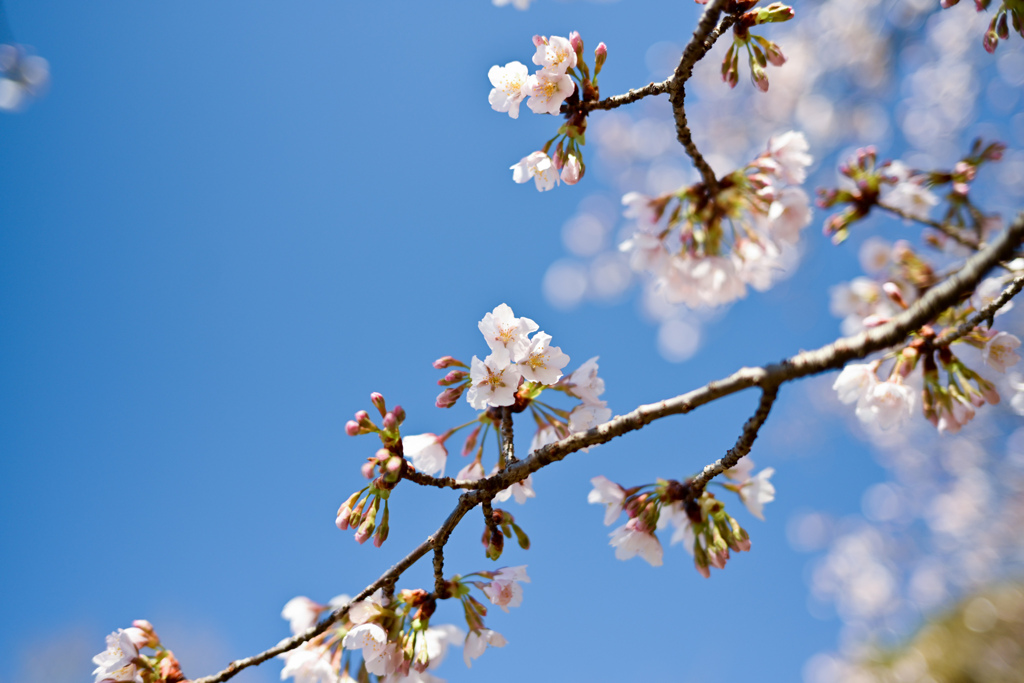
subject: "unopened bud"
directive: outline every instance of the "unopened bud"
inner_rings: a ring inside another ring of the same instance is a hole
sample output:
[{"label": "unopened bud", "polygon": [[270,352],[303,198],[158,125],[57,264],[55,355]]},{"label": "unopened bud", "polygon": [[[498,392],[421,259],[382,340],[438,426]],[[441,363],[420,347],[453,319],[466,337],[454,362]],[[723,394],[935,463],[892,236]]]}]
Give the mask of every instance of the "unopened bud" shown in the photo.
[{"label": "unopened bud", "polygon": [[376,429],[376,427],[372,420],[371,420],[367,411],[362,410],[355,413],[354,418],[360,428],[368,430]]},{"label": "unopened bud", "polygon": [[372,479],[374,476],[376,462],[372,460],[365,463],[361,466],[361,472],[365,479]]},{"label": "unopened bud", "polygon": [[607,57],[607,45],[601,41],[595,50],[595,67],[594,72],[595,76],[599,74]]},{"label": "unopened bud", "polygon": [[445,369],[452,366],[463,367],[463,368],[467,367],[465,364],[451,356],[444,356],[436,360],[432,364],[435,369]]},{"label": "unopened bud", "polygon": [[538,35],[534,35],[532,40],[535,47],[539,47],[542,45],[546,45],[548,41],[545,36]]},{"label": "unopened bud", "polygon": [[793,8],[780,2],[775,2],[763,8],[757,8],[751,11],[754,15],[756,24],[783,22],[792,19],[795,14]]},{"label": "unopened bud", "polygon": [[462,456],[467,456],[472,450],[475,447],[482,425],[479,425],[472,430],[463,445],[461,453]]},{"label": "unopened bud", "polygon": [[397,430],[399,422],[394,413],[388,412],[383,416],[382,426],[385,431],[393,432]]},{"label": "unopened bud", "polygon": [[778,45],[770,41],[765,46],[765,53],[768,62],[775,66],[781,66],[786,62],[786,58],[778,47]]},{"label": "unopened bud", "polygon": [[372,392],[370,398],[372,403],[377,409],[382,417],[385,416],[387,411],[384,397],[378,392]]},{"label": "unopened bud", "polygon": [[767,92],[769,88],[769,84],[766,72],[762,66],[755,61],[751,63],[751,77],[753,82],[758,89],[763,92]]},{"label": "unopened bud", "polygon": [[444,375],[446,376],[437,382],[439,386],[449,386],[458,383],[465,379],[468,373],[463,370],[453,370]]},{"label": "unopened bud", "polygon": [[888,322],[891,318],[877,314],[873,314],[863,318],[862,324],[867,328],[877,327]]},{"label": "unopened bud", "polygon": [[401,405],[396,405],[392,412],[400,425],[405,421],[406,417],[406,413]]},{"label": "unopened bud", "polygon": [[439,408],[450,408],[456,403],[461,396],[465,388],[465,385],[460,385],[458,386],[450,387],[439,394],[434,404]]},{"label": "unopened bud", "polygon": [[359,425],[355,420],[351,420],[346,422],[345,429],[347,435],[352,436],[356,436],[362,433]]}]

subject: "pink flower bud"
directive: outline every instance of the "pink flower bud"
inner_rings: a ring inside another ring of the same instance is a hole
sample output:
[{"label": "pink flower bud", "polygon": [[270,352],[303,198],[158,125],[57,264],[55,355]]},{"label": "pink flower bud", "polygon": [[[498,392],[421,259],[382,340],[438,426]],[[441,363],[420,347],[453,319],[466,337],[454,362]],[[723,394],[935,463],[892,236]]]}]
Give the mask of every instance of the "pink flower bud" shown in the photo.
[{"label": "pink flower bud", "polygon": [[569,185],[574,185],[579,182],[583,174],[583,170],[578,156],[574,155],[569,155],[564,166],[561,171],[560,176],[562,181]]},{"label": "pink flower bud", "polygon": [[438,408],[450,408],[456,403],[462,394],[465,388],[465,385],[458,385],[460,386],[450,387],[442,392],[436,399],[435,404]]},{"label": "pink flower bud", "polygon": [[870,328],[879,326],[889,321],[888,317],[876,314],[872,314],[863,319],[862,324],[866,327]]},{"label": "pink flower bud", "polygon": [[904,309],[906,309],[907,305],[902,295],[898,285],[895,283],[890,281],[883,284],[883,290],[890,299]]},{"label": "pink flower bud", "polygon": [[957,4],[960,0],[941,0],[940,4],[943,9],[947,9]]},{"label": "pink flower bud", "polygon": [[379,448],[376,452],[374,457],[376,461],[380,462],[384,462],[388,460],[391,456],[391,452],[385,448]]},{"label": "pink flower bud", "polygon": [[465,365],[455,359],[451,356],[444,356],[434,361],[432,365],[436,369],[444,369],[454,365],[463,366]]},{"label": "pink flower bud", "polygon": [[372,403],[378,410],[383,418],[387,412],[384,397],[378,392],[372,392],[370,398]]},{"label": "pink flower bud", "polygon": [[994,386],[990,384],[982,387],[982,396],[990,405],[996,405],[1000,403],[1000,395]]},{"label": "pink flower bud", "polygon": [[350,436],[358,436],[361,432],[359,424],[355,421],[351,420],[346,423],[345,428],[346,434]]},{"label": "pink flower bud", "polygon": [[387,412],[384,416],[382,424],[384,431],[395,431],[398,426],[398,421],[395,415],[391,412]]},{"label": "pink flower bud", "polygon": [[365,479],[371,479],[374,477],[375,465],[375,461],[368,461],[361,466],[361,472]]},{"label": "pink flower bud", "polygon": [[786,58],[781,51],[777,44],[773,42],[769,42],[765,47],[765,53],[768,62],[775,66],[781,66],[786,62]]},{"label": "pink flower bud", "polygon": [[571,45],[577,56],[581,58],[584,47],[583,41],[580,35],[576,30],[569,33],[569,40]]},{"label": "pink flower bud", "polygon": [[607,57],[607,45],[601,41],[595,50],[595,76],[600,72]]},{"label": "pink flower bud", "polygon": [[760,65],[756,63],[751,64],[751,77],[753,82],[758,89],[763,92],[768,92],[769,84],[766,72]]},{"label": "pink flower bud", "polygon": [[393,412],[395,417],[399,424],[403,423],[406,418],[406,414],[404,410],[401,405],[396,405],[392,412]]},{"label": "pink flower bud", "polygon": [[547,44],[547,37],[539,35],[535,35],[532,40],[535,47],[539,47]]},{"label": "pink flower bud", "polygon": [[365,529],[364,527],[360,527],[355,534],[354,539],[360,544],[365,543],[370,537],[372,533],[372,529]]},{"label": "pink flower bud", "polygon": [[343,531],[349,529],[349,519],[353,511],[345,504],[343,504],[337,514],[335,523],[338,529]]},{"label": "pink flower bud", "polygon": [[445,375],[445,377],[438,381],[438,385],[443,386],[448,386],[463,381],[468,373],[462,370],[453,370]]},{"label": "pink flower bud", "polygon": [[994,53],[998,45],[999,38],[996,32],[991,29],[985,33],[983,40],[983,46],[986,51],[990,53]]},{"label": "pink flower bud", "polygon": [[394,474],[400,472],[405,462],[403,458],[396,456],[391,456],[385,464],[385,470],[389,473]]}]

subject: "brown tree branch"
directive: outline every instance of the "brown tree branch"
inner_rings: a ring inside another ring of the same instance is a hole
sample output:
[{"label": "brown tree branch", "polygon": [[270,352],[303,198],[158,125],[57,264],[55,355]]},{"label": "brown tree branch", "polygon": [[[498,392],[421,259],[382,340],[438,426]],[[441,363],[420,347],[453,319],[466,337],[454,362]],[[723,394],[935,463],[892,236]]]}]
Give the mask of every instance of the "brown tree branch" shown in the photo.
[{"label": "brown tree branch", "polygon": [[956,242],[974,251],[976,251],[984,245],[973,239],[964,235],[950,225],[926,218],[922,218],[910,215],[898,208],[879,202],[876,206],[896,216],[908,221],[915,221],[932,228],[942,233]]},{"label": "brown tree branch", "polygon": [[[886,323],[853,336],[841,338],[816,350],[801,352],[780,362],[757,367],[744,367],[728,376],[676,397],[645,405],[584,432],[577,433],[534,451],[529,457],[509,465],[506,469],[479,481],[479,489],[462,494],[457,505],[436,532],[357,595],[352,601],[365,599],[378,589],[395,583],[402,573],[431,550],[444,545],[451,533],[468,511],[536,471],[585,447],[597,445],[671,415],[684,414],[712,401],[755,386],[763,389],[759,410],[748,421],[736,446],[720,460],[706,467],[699,476],[704,485],[725,468],[736,453],[748,451],[774,400],[777,389],[783,383],[843,367],[848,362],[901,343],[909,334],[935,319],[941,312],[956,304],[961,296],[974,289],[988,271],[1010,256],[1024,240],[1024,212],[1021,212],[1006,231],[966,261],[961,269],[933,287],[912,305]],[[232,662],[226,669],[212,676],[197,679],[192,683],[223,683],[242,670],[295,648],[323,633],[334,623],[348,615],[348,605],[334,611],[314,626],[257,655]]]},{"label": "brown tree branch", "polygon": [[1024,288],[1024,274],[1013,279],[1008,287],[994,300],[971,316],[963,323],[953,330],[944,332],[934,344],[939,345],[947,345],[966,335],[983,322],[987,322],[990,329],[993,324],[993,320],[997,311],[1005,305]]}]

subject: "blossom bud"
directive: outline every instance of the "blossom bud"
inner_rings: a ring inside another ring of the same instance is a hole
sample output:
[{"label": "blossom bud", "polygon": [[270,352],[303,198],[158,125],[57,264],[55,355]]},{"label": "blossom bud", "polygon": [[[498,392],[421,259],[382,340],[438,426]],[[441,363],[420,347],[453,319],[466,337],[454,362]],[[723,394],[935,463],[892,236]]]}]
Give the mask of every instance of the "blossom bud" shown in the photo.
[{"label": "blossom bud", "polygon": [[584,47],[583,41],[580,35],[576,30],[569,33],[569,42],[577,56],[578,60],[582,61],[582,55]]},{"label": "blossom bud", "polygon": [[384,416],[382,424],[384,431],[393,432],[397,430],[399,423],[394,413],[388,411]]},{"label": "blossom bud", "polygon": [[390,483],[393,483],[399,480],[406,462],[403,457],[393,456],[385,463],[385,480]]},{"label": "blossom bud", "polygon": [[452,366],[463,367],[463,368],[467,367],[465,364],[451,356],[444,356],[434,361],[432,365],[436,369],[445,369]]},{"label": "blossom bud", "polygon": [[503,551],[504,537],[500,531],[492,534],[491,527],[486,527],[483,536],[482,541],[486,548],[486,558],[493,560],[497,560],[501,555]]},{"label": "blossom bud", "polygon": [[947,9],[957,4],[960,0],[941,0],[940,4],[943,9]]},{"label": "blossom bud", "polygon": [[995,30],[990,29],[985,34],[983,40],[983,46],[986,51],[990,53],[994,53],[997,46],[999,38]]},{"label": "blossom bud", "polygon": [[435,404],[438,408],[450,408],[458,401],[466,387],[463,385],[452,387],[450,387],[444,390],[436,399]]},{"label": "blossom bud", "polygon": [[384,512],[380,526],[377,528],[373,542],[374,546],[379,548],[388,537],[389,529],[389,508],[385,504]]},{"label": "blossom bud", "polygon": [[387,410],[386,409],[385,400],[383,396],[378,392],[372,392],[370,398],[372,403],[377,409],[383,418],[386,414]]},{"label": "blossom bud", "polygon": [[781,66],[786,62],[786,58],[778,47],[774,42],[768,41],[765,46],[766,60],[775,66]]},{"label": "blossom bud", "polygon": [[996,25],[996,32],[998,37],[1003,40],[1007,40],[1009,35],[1008,24],[1008,13],[1003,13],[999,18]]},{"label": "blossom bud", "polygon": [[349,519],[352,514],[352,507],[356,502],[360,494],[358,491],[350,496],[340,507],[337,513],[336,520],[336,525],[341,530],[346,530],[349,526]]},{"label": "blossom bud", "polygon": [[359,425],[355,420],[351,420],[346,422],[345,429],[347,435],[352,436],[356,436],[362,433]]},{"label": "blossom bud", "polygon": [[753,82],[758,89],[763,92],[768,92],[769,84],[766,72],[762,66],[756,62],[751,62],[751,77]]},{"label": "blossom bud", "polygon": [[594,75],[597,76],[600,72],[607,57],[607,45],[601,41],[595,50],[595,62]]},{"label": "blossom bud", "polygon": [[466,378],[468,374],[463,370],[453,370],[444,375],[446,376],[437,382],[439,386],[448,386],[460,382]]},{"label": "blossom bud", "polygon": [[907,304],[902,295],[899,286],[895,283],[890,281],[883,284],[883,290],[890,299],[902,308],[904,309],[908,308]]},{"label": "blossom bud", "polygon": [[701,545],[698,539],[694,541],[694,556],[695,566],[698,572],[705,578],[710,578],[710,574],[708,558],[707,554]]},{"label": "blossom bud", "polygon": [[370,418],[367,411],[362,410],[355,413],[354,418],[360,427],[367,430],[375,430],[376,426]]},{"label": "blossom bud", "polygon": [[374,472],[376,463],[373,459],[361,465],[361,472],[365,479],[372,479],[374,476]]},{"label": "blossom bud", "polygon": [[467,456],[472,450],[475,447],[482,425],[479,425],[471,431],[463,445],[461,452],[461,456]]},{"label": "blossom bud", "polygon": [[569,155],[564,166],[561,171],[560,176],[562,181],[569,185],[573,185],[579,182],[584,172],[579,157],[575,155]]},{"label": "blossom bud", "polygon": [[182,683],[187,680],[180,668],[180,664],[171,650],[166,650],[164,658],[160,661],[159,668],[159,680],[163,683]]},{"label": "blossom bud", "polygon": [[535,47],[539,47],[542,45],[546,45],[548,41],[546,37],[538,35],[534,35],[532,40]]},{"label": "blossom bud", "polygon": [[751,10],[754,14],[756,24],[783,22],[790,20],[795,14],[793,8],[780,2],[775,2],[765,7]]}]

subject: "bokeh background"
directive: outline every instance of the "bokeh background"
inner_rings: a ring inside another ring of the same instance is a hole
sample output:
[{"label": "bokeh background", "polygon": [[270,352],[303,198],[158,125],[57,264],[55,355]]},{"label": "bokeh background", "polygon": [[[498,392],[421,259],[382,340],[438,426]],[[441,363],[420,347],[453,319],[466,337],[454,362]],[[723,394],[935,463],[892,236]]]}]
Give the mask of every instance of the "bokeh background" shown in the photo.
[{"label": "bokeh background", "polygon": [[[607,42],[603,95],[667,77],[701,8],[668,0],[610,3],[536,1],[526,13],[476,0],[444,2],[72,2],[5,0],[9,41],[29,44],[51,64],[51,91],[25,111],[0,117],[0,589],[0,683],[84,683],[107,632],[147,617],[193,677],[210,674],[289,635],[279,610],[290,597],[355,594],[437,527],[456,495],[403,485],[393,503],[391,536],[382,549],[360,546],[332,525],[336,508],[361,482],[358,467],[374,443],[344,436],[343,424],[376,390],[407,408],[407,432],[442,431],[472,414],[464,403],[447,413],[434,408],[436,356],[485,354],[475,323],[501,301],[535,320],[577,364],[597,354],[615,414],[836,338],[840,320],[830,313],[830,287],[859,274],[858,245],[869,234],[914,240],[918,231],[898,222],[872,221],[839,248],[820,235],[818,211],[790,278],[725,310],[687,312],[654,301],[614,249],[625,228],[617,202],[625,190],[664,191],[694,177],[676,144],[665,97],[591,117],[584,182],[545,193],[512,183],[509,166],[551,137],[559,122],[524,111],[517,121],[489,110],[487,68],[532,57],[531,35],[580,31],[589,49]],[[450,681],[487,680],[836,681],[866,641],[897,642],[959,599],[1018,574],[1024,437],[1017,414],[994,408],[956,438],[939,439],[924,421],[894,437],[868,433],[836,402],[824,377],[785,387],[751,457],[774,469],[778,495],[763,524],[732,503],[755,547],[704,581],[679,545],[666,550],[665,567],[614,560],[600,510],[585,503],[591,477],[602,474],[628,485],[692,473],[731,446],[757,397],[739,395],[568,459],[535,476],[536,499],[509,507],[534,542],[530,552],[509,548],[500,565],[528,564],[532,580],[521,608],[488,619],[510,642],[465,668],[456,652],[437,673]],[[863,143],[922,168],[950,167],[976,135],[1004,140],[1011,149],[976,183],[987,208],[1009,213],[1024,202],[1023,40],[1010,38],[992,57],[980,49],[984,22],[967,2],[941,13],[933,0],[795,2],[797,20],[765,31],[791,57],[762,96],[744,78],[733,92],[718,81],[719,48],[697,71],[689,100],[694,136],[721,173],[756,156],[772,133],[804,129],[816,161],[809,187],[835,182],[835,160]],[[473,516],[453,536],[445,565],[461,574],[488,567]],[[238,675],[239,683],[277,681],[281,664],[272,662]],[[402,587],[429,586],[429,563],[407,572]],[[442,606],[434,620],[458,622],[459,610]]]}]

